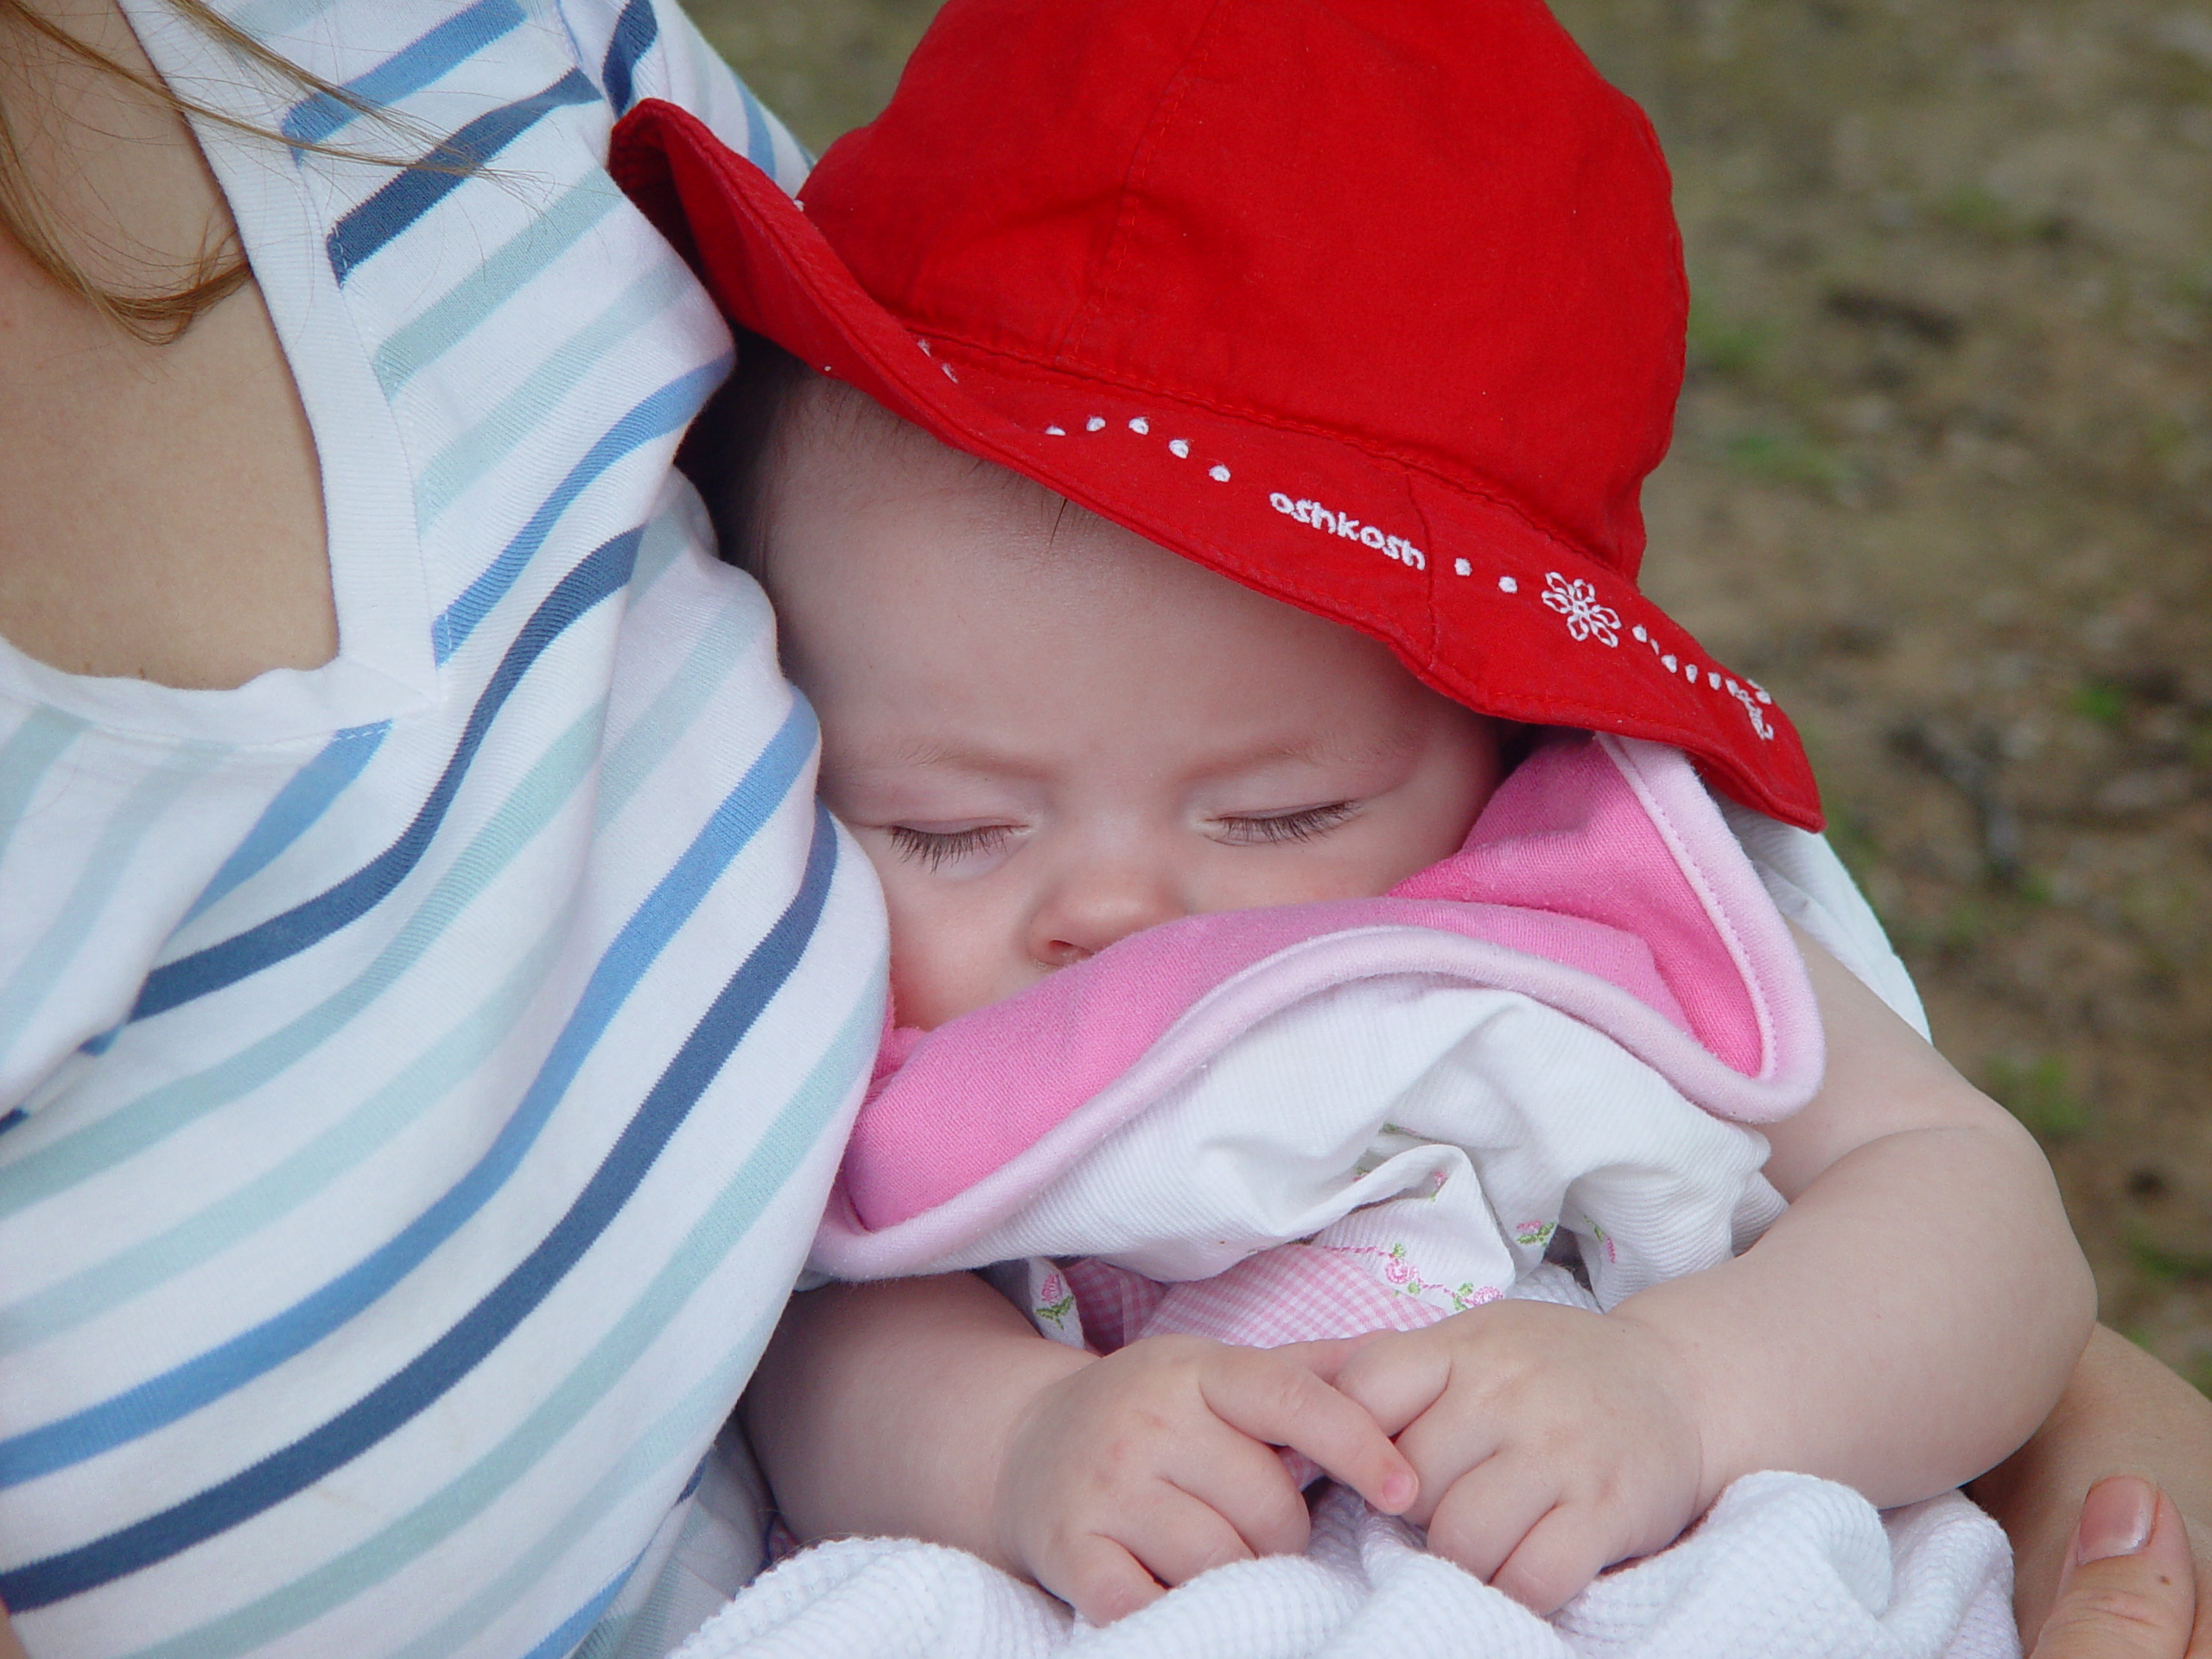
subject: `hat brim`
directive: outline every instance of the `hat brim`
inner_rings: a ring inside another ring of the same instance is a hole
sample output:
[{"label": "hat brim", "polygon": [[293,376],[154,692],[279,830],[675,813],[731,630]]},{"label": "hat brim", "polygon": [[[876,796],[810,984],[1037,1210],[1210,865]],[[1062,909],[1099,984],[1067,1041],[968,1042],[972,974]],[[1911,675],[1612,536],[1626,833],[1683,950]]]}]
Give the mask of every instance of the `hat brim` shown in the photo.
[{"label": "hat brim", "polygon": [[1294,429],[1261,414],[1116,385],[914,330],[864,290],[798,204],[687,111],[649,99],[624,116],[613,134],[609,171],[642,212],[685,257],[727,316],[957,448],[1019,472],[1102,517],[1272,597],[1354,626],[1383,641],[1423,682],[1478,712],[1512,721],[1613,732],[1682,748],[1721,791],[1753,809],[1811,830],[1821,827],[1816,786],[1794,728],[1760,687],[1726,671],[1629,582],[1516,511],[1414,463],[1325,432]]}]

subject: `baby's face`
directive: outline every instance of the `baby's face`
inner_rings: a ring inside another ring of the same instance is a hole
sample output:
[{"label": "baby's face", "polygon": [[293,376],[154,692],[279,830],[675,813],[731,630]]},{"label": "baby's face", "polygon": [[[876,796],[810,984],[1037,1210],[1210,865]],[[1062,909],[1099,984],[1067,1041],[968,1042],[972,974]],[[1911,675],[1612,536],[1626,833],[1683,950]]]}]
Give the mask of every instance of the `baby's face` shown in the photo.
[{"label": "baby's face", "polygon": [[769,502],[763,531],[788,669],[815,704],[823,725],[823,795],[872,856],[889,902],[895,1007],[900,1024],[929,1027],[1011,995],[1142,928],[1196,913],[1378,893],[1458,849],[1501,766],[1494,726],[1422,686],[1376,641],[1244,588],[1004,473],[910,434],[896,443],[820,430],[799,433]]}]

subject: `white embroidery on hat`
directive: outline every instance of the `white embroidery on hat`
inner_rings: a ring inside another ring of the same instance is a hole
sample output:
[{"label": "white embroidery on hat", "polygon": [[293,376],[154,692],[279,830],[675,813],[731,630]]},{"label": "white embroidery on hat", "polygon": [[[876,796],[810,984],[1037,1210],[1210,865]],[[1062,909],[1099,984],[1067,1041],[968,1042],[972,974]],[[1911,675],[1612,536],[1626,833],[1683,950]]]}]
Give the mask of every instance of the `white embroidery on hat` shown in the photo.
[{"label": "white embroidery on hat", "polygon": [[1229,482],[1232,475],[1230,469],[1224,465],[1216,464],[1210,469],[1209,475],[1214,481]]},{"label": "white embroidery on hat", "polygon": [[1744,709],[1757,734],[1764,741],[1771,741],[1776,734],[1751,695],[1731,679],[1727,688],[1730,694]]},{"label": "white embroidery on hat", "polygon": [[1422,550],[1402,537],[1383,533],[1380,529],[1309,499],[1294,500],[1281,491],[1269,495],[1270,505],[1279,512],[1292,517],[1298,522],[1371,548],[1414,569],[1426,569],[1426,556]]},{"label": "white embroidery on hat", "polygon": [[1673,653],[1668,653],[1662,656],[1661,662],[1663,668],[1670,674],[1674,673],[1679,666],[1679,660]]},{"label": "white embroidery on hat", "polygon": [[1747,680],[1746,683],[1760,705],[1771,706],[1773,700],[1768,692],[1756,682]]},{"label": "white embroidery on hat", "polygon": [[1065,429],[1058,425],[1048,425],[1045,430],[1047,435],[1066,435]]},{"label": "white embroidery on hat", "polygon": [[1090,432],[1096,432],[1103,429],[1107,423],[1103,417],[1094,415],[1085,422],[1085,429]]},{"label": "white embroidery on hat", "polygon": [[916,343],[924,354],[930,354],[931,351],[931,344],[925,340],[917,337]]},{"label": "white embroidery on hat", "polygon": [[1631,631],[1631,635],[1638,643],[1649,643],[1649,637],[1644,626],[1639,623],[1634,626]]},{"label": "white embroidery on hat", "polygon": [[1139,435],[1145,435],[1149,433],[1149,423],[1146,417],[1139,416],[1131,418],[1128,423],[1129,430]]},{"label": "white embroidery on hat", "polygon": [[1518,583],[1516,579],[1510,575],[1503,575],[1498,578],[1498,587],[1501,591],[1507,594],[1514,594],[1518,592]]},{"label": "white embroidery on hat", "polygon": [[1471,575],[1472,572],[1471,563],[1466,558],[1455,559],[1453,567],[1455,575],[1463,577]]},{"label": "white embroidery on hat", "polygon": [[1688,681],[1694,685],[1699,682],[1702,671],[1700,665],[1694,664],[1686,664],[1683,671]]},{"label": "white embroidery on hat", "polygon": [[950,364],[940,364],[940,367],[948,379],[957,385],[958,378]]},{"label": "white embroidery on hat", "polygon": [[1607,647],[1618,647],[1621,618],[1618,612],[1598,602],[1595,588],[1586,579],[1569,581],[1556,571],[1546,575],[1547,591],[1542,596],[1542,604],[1564,616],[1569,635],[1580,642],[1594,637]]},{"label": "white embroidery on hat", "polygon": [[1170,441],[1168,447],[1171,453],[1179,459],[1189,457],[1191,447],[1187,440],[1177,438]]}]

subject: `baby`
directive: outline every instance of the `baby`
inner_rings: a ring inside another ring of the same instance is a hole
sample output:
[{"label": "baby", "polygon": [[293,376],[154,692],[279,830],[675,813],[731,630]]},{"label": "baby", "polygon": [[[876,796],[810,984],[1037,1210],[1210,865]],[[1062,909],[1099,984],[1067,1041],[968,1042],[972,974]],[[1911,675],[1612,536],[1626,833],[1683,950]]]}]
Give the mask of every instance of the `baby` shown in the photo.
[{"label": "baby", "polygon": [[[883,118],[825,156],[800,213],[675,111],[643,109],[617,137],[616,176],[696,260],[729,315],[794,355],[746,342],[723,427],[693,447],[726,546],[774,598],[788,671],[823,721],[822,795],[875,863],[891,912],[895,1063],[923,1033],[1049,992],[1055,976],[1194,918],[1422,891],[1512,783],[1532,726],[1581,728],[1674,744],[1737,800],[1802,825],[1818,822],[1801,753],[1780,712],[1635,592],[1637,481],[1662,452],[1681,359],[1682,296],[1664,177],[1640,116],[1599,81],[1534,0],[1356,0],[1275,7],[951,0]],[[1046,1340],[1000,1294],[965,1273],[823,1291],[796,1303],[759,1374],[747,1418],[785,1513],[804,1534],[883,1531],[954,1542],[1027,1575],[1103,1622],[1222,1562],[1301,1546],[1307,1516],[1279,1446],[1427,1529],[1429,1548],[1545,1612],[1612,1563],[1664,1548],[1738,1476],[1770,1468],[1826,1475],[1891,1506],[1950,1489],[2005,1456],[2050,1409],[2089,1328],[2089,1281],[2037,1149],[1829,952],[1798,934],[1827,1066],[1802,1109],[1763,1123],[1765,1180],[1789,1205],[1745,1251],[1592,1308],[1501,1299],[1373,1338],[1264,1349],[1182,1335],[1134,1339],[1103,1355]],[[1667,938],[1655,933],[1614,976],[1667,1003]],[[937,1131],[948,1144],[999,1131],[953,1113]]]}]

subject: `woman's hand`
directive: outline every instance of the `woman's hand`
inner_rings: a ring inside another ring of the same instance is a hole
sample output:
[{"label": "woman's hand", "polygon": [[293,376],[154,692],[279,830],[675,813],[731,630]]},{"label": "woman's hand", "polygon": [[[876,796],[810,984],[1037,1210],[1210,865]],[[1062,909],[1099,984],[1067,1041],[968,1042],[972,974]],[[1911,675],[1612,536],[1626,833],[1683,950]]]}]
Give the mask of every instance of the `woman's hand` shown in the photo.
[{"label": "woman's hand", "polygon": [[2015,1548],[2017,1582],[2016,1611],[2025,1643],[2044,1628],[2062,1583],[2080,1581],[2073,1539],[2090,1488],[2115,1473],[2135,1474],[2162,1488],[2187,1527],[2195,1561],[2196,1630],[2188,1659],[2212,1659],[2212,1402],[2152,1357],[2108,1329],[2098,1327],[2057,1408],[2024,1447],[1970,1486],[1971,1495],[2004,1525]]},{"label": "woman's hand", "polygon": [[2196,1570],[2183,1516],[2171,1500],[2140,1478],[2122,1475],[2102,1481],[2087,1497],[2059,1577],[2056,1599],[2029,1659],[2183,1659],[2204,1650],[2207,1641],[2192,1645],[2190,1635],[2198,1611]]}]

